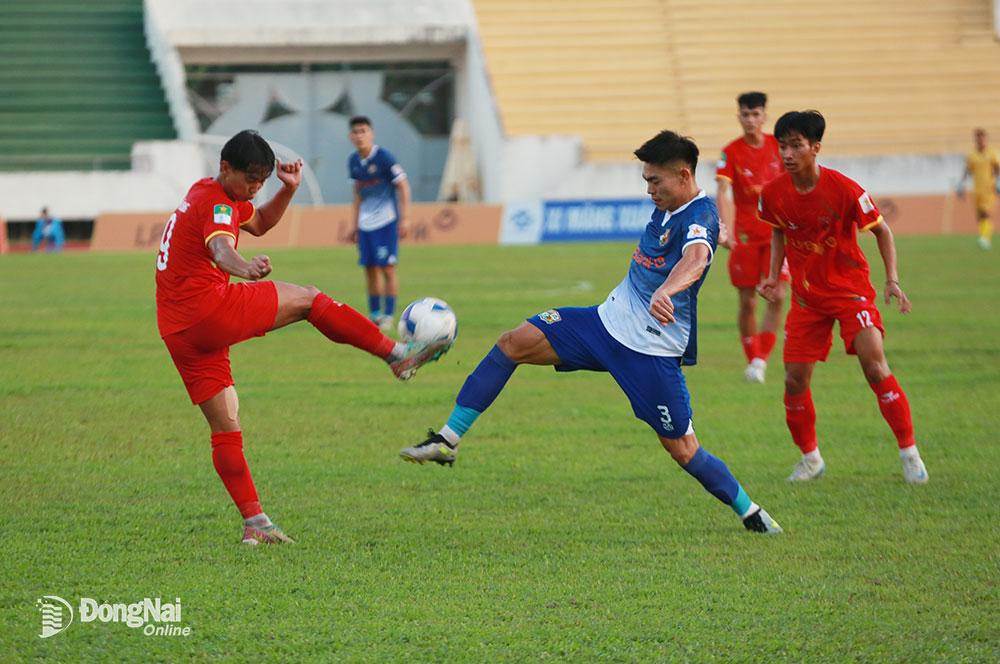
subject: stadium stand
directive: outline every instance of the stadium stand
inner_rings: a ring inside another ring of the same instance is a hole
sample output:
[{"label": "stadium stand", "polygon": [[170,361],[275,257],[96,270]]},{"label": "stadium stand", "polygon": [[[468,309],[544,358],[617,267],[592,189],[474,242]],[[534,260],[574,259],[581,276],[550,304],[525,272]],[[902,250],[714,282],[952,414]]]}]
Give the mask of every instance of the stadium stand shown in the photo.
[{"label": "stadium stand", "polygon": [[668,126],[698,138],[700,146],[713,150],[729,141],[737,129],[734,118],[736,94],[756,88],[769,93],[772,120],[785,109],[818,108],[828,117],[830,127],[824,150],[826,155],[935,154],[965,150],[970,130],[1000,105],[1000,56],[990,4],[979,0],[929,0],[925,2],[846,0],[836,3],[802,3],[797,0],[778,0],[766,3],[736,3],[726,0],[626,0],[610,3],[593,0],[474,0],[483,46],[507,135],[581,134],[589,162],[622,161],[649,132]]},{"label": "stadium stand", "polygon": [[0,5],[0,171],[129,169],[132,144],[139,140],[176,138],[157,73],[150,59],[143,30],[143,0],[102,0],[93,4],[69,0],[4,0]]}]

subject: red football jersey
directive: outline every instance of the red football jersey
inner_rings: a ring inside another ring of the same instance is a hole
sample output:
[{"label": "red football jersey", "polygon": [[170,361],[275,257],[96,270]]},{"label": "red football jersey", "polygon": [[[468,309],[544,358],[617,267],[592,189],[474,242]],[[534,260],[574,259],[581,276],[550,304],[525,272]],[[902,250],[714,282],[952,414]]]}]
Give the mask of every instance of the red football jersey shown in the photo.
[{"label": "red football jersey", "polygon": [[835,170],[822,167],[818,184],[806,195],[795,190],[790,174],[784,173],[764,186],[759,201],[759,218],[784,232],[786,253],[791,274],[793,292],[806,302],[835,297],[866,297],[874,300],[875,292],[870,281],[867,261],[857,242],[857,230],[866,230],[882,222],[882,216],[870,197],[857,183]]},{"label": "red football jersey", "polygon": [[764,143],[759,147],[751,147],[742,136],[733,141],[724,148],[717,164],[716,179],[723,179],[731,182],[735,211],[735,234],[737,243],[760,242],[770,241],[771,228],[759,220],[757,214],[757,205],[762,186],[784,171],[779,154],[778,144],[773,135],[764,134]]},{"label": "red football jersey", "polygon": [[214,265],[207,243],[218,234],[228,234],[238,242],[240,226],[252,220],[255,209],[251,202],[234,202],[225,193],[218,181],[213,178],[205,178],[195,183],[165,226],[156,263],[156,282],[157,316],[160,333],[164,336],[187,329],[204,318],[216,308],[223,297],[231,276]]}]

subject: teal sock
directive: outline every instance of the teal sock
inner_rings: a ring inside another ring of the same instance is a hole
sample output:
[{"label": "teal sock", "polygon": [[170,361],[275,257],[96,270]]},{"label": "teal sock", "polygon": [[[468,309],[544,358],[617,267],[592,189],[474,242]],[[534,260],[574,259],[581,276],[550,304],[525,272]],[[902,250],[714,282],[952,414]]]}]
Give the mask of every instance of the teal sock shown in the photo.
[{"label": "teal sock", "polygon": [[477,419],[481,412],[470,408],[456,405],[453,410],[447,422],[447,426],[459,436],[463,436]]},{"label": "teal sock", "polygon": [[750,508],[752,504],[752,502],[742,487],[743,486],[739,486],[738,492],[736,497],[733,501],[730,506],[738,516],[743,517]]}]

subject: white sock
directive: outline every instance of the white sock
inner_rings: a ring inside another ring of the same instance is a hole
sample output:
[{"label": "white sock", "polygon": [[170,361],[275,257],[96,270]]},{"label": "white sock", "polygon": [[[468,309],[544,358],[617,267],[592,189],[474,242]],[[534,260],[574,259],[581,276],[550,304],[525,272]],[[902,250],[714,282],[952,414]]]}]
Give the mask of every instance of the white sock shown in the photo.
[{"label": "white sock", "polygon": [[899,454],[901,459],[912,457],[920,457],[916,444],[908,447],[899,449]]},{"label": "white sock", "polygon": [[760,509],[759,505],[754,502],[751,502],[751,506],[744,514],[740,515],[741,520],[745,520],[748,516],[752,514],[756,511]]},{"label": "white sock", "polygon": [[439,432],[452,447],[457,447],[460,440],[461,436],[451,429],[448,425],[445,425]]},{"label": "white sock", "polygon": [[822,459],[817,446],[817,448],[812,451],[808,453],[803,453],[803,459],[812,462],[821,461]]},{"label": "white sock", "polygon": [[405,358],[408,348],[406,344],[400,342],[396,342],[395,346],[388,356],[384,359],[387,363],[391,364]]},{"label": "white sock", "polygon": [[260,514],[244,519],[245,525],[253,528],[262,529],[273,525],[271,521],[266,514],[262,512]]}]

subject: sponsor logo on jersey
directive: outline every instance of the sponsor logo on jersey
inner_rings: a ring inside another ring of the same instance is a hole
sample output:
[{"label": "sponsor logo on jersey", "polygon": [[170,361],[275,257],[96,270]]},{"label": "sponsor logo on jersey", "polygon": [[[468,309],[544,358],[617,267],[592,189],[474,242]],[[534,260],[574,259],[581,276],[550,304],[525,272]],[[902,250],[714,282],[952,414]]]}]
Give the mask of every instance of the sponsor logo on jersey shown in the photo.
[{"label": "sponsor logo on jersey", "polygon": [[649,257],[642,252],[640,247],[637,247],[633,255],[633,261],[644,267],[651,269],[662,268],[666,266],[666,260],[662,255],[655,258]]},{"label": "sponsor logo on jersey", "polygon": [[232,222],[232,208],[229,206],[220,204],[214,207],[213,218],[214,223],[217,224],[230,225]]},{"label": "sponsor logo on jersey", "polygon": [[539,318],[549,325],[553,324],[561,321],[561,316],[558,311],[554,309],[551,309],[546,311],[539,314]]},{"label": "sponsor logo on jersey", "polygon": [[661,337],[661,331],[657,330],[651,326],[647,326],[645,331],[659,337],[660,335]]},{"label": "sponsor logo on jersey", "polygon": [[398,164],[394,164],[390,169],[392,174],[397,177],[404,174],[402,167]]},{"label": "sponsor logo on jersey", "polygon": [[664,246],[667,242],[669,238],[670,229],[666,229],[664,233],[659,237],[659,245]]},{"label": "sponsor logo on jersey", "polygon": [[691,224],[688,228],[687,239],[693,239],[698,238],[707,239],[708,235],[707,228],[698,224]]},{"label": "sponsor logo on jersey", "polygon": [[863,212],[867,214],[874,211],[875,207],[868,193],[864,191],[858,200],[858,201]]}]

